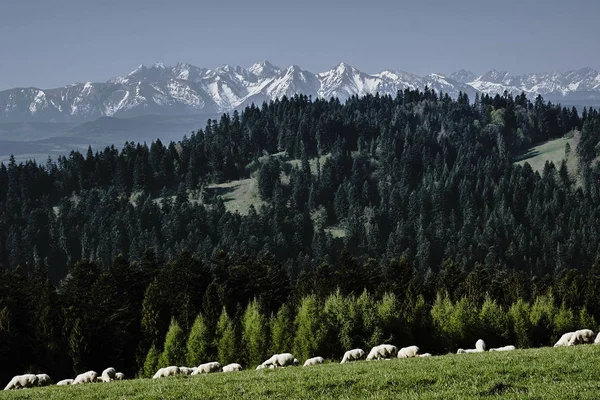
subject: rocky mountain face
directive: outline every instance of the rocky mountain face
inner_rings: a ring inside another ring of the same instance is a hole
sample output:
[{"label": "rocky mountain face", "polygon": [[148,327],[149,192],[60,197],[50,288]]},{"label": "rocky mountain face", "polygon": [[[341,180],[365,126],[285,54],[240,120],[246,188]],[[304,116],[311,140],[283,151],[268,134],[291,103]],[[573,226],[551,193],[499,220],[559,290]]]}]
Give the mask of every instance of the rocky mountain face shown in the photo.
[{"label": "rocky mountain face", "polygon": [[281,69],[265,61],[247,68],[225,65],[212,70],[182,63],[170,67],[159,63],[149,66],[141,65],[129,74],[101,83],[81,83],[53,89],[16,88],[0,92],[0,122],[56,122],[81,123],[103,117],[119,117],[126,118],[149,115],[175,116],[188,115],[212,115],[233,110],[298,93],[325,98],[338,97],[342,102],[352,96],[378,93],[395,95],[398,90],[428,87],[456,97],[459,92],[467,93],[472,100],[477,92],[493,95],[507,91],[513,94],[524,92],[532,98],[540,94],[549,100],[568,102],[600,101],[600,74],[595,70],[588,68],[575,71],[532,74],[513,76],[507,72],[492,70],[480,76],[464,70],[448,75],[432,74],[421,77],[410,73],[386,70],[376,74],[368,74],[342,62],[331,70],[316,74],[302,69],[296,65]]}]

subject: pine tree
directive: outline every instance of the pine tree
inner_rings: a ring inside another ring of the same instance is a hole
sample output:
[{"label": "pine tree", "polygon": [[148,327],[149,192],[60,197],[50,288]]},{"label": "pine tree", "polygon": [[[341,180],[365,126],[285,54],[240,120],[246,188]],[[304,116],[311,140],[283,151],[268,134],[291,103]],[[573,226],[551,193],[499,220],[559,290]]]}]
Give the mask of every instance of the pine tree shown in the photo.
[{"label": "pine tree", "polygon": [[296,333],[294,343],[294,353],[298,359],[304,360],[314,356],[320,351],[324,349],[322,347],[324,340],[323,321],[321,312],[322,306],[313,294],[302,299],[295,319]]},{"label": "pine tree", "polygon": [[159,358],[161,357],[161,353],[158,348],[153,344],[148,352],[139,375],[144,378],[151,378],[156,372],[159,368]]},{"label": "pine tree", "polygon": [[275,354],[287,352],[291,351],[294,339],[294,329],[292,316],[289,307],[284,303],[279,310],[276,316],[271,318],[271,353]]},{"label": "pine tree", "polygon": [[216,328],[216,333],[215,337],[217,346],[217,354],[219,362],[223,365],[238,361],[239,350],[237,344],[236,334],[234,325],[227,312],[224,306]]},{"label": "pine tree", "polygon": [[211,353],[211,339],[209,330],[202,315],[198,314],[191,329],[186,345],[187,351],[187,365],[196,366],[208,360]]},{"label": "pine tree", "polygon": [[165,367],[173,365],[179,366],[185,364],[186,360],[186,351],[185,334],[175,319],[173,318],[171,321],[165,340],[162,353],[159,359],[159,367]]},{"label": "pine tree", "polygon": [[267,346],[267,340],[268,336],[266,330],[266,320],[261,313],[259,305],[256,299],[249,303],[243,316],[242,327],[243,327],[242,340],[242,347],[245,351],[245,360],[247,365],[258,365],[266,358]]}]

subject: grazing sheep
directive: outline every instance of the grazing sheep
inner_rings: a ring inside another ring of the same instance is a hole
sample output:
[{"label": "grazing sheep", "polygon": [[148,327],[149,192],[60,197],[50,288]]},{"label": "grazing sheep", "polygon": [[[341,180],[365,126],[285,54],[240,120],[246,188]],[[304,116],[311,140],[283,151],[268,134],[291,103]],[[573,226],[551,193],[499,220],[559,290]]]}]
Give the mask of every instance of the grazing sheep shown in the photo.
[{"label": "grazing sheep", "polygon": [[82,384],[89,383],[94,383],[98,381],[98,374],[94,371],[87,371],[87,372],[77,375],[77,376],[72,383],[72,385]]},{"label": "grazing sheep", "polygon": [[236,363],[232,363],[225,366],[222,369],[223,372],[233,372],[242,371],[242,369],[243,369],[241,365]]},{"label": "grazing sheep", "polygon": [[599,332],[594,341],[594,344],[600,344],[600,334]]},{"label": "grazing sheep", "polygon": [[303,366],[305,367],[310,366],[318,365],[319,364],[323,364],[324,360],[323,357],[314,357],[306,360]]},{"label": "grazing sheep", "polygon": [[154,374],[153,379],[156,379],[170,376],[174,376],[179,375],[180,372],[179,367],[175,366],[171,366],[167,367],[161,368]]},{"label": "grazing sheep", "polygon": [[281,354],[276,354],[267,360],[262,363],[265,367],[275,368],[279,367],[296,366],[300,363],[292,354],[288,353],[283,353]]},{"label": "grazing sheep", "polygon": [[121,372],[117,372],[115,375],[115,380],[125,380],[125,374]]},{"label": "grazing sheep", "polygon": [[492,348],[489,350],[490,352],[499,351],[511,351],[516,350],[516,347],[513,345],[507,345],[509,346],[505,346],[497,348]]},{"label": "grazing sheep", "polygon": [[366,354],[362,349],[354,349],[352,350],[346,351],[340,363],[344,363],[352,361],[356,361],[361,360],[365,358]]},{"label": "grazing sheep", "polygon": [[116,370],[113,368],[111,367],[104,370],[101,375],[101,381],[105,382],[109,382],[115,379]]},{"label": "grazing sheep", "polygon": [[194,368],[184,367],[179,367],[180,373],[182,375],[191,375],[194,371],[195,370]]},{"label": "grazing sheep", "polygon": [[578,330],[574,332],[570,340],[569,341],[568,346],[572,346],[574,345],[592,343],[594,339],[594,333],[592,330],[588,329],[581,329],[583,330]]},{"label": "grazing sheep", "polygon": [[398,350],[395,346],[387,344],[384,344],[373,347],[366,358],[366,360],[385,359],[393,358],[397,356]]},{"label": "grazing sheep", "polygon": [[267,366],[263,364],[261,364],[257,366],[256,369],[257,370],[261,370],[267,368]]},{"label": "grazing sheep", "polygon": [[570,332],[563,334],[559,340],[555,343],[554,347],[557,347],[568,346],[570,340],[574,334],[574,332]]},{"label": "grazing sheep", "polygon": [[60,381],[55,385],[59,386],[70,385],[72,384],[74,380],[72,379],[65,379]]},{"label": "grazing sheep", "polygon": [[426,353],[418,355],[418,357],[430,357],[433,355],[429,353]]},{"label": "grazing sheep", "polygon": [[38,374],[36,375],[38,379],[37,386],[48,386],[52,384],[53,382],[49,375],[45,374]]},{"label": "grazing sheep", "polygon": [[17,389],[30,388],[38,385],[38,377],[33,374],[26,374],[14,376],[4,389],[5,390],[15,390]]},{"label": "grazing sheep", "polygon": [[457,352],[457,354],[463,354],[474,353],[478,353],[482,352],[482,350],[474,349],[458,349]]},{"label": "grazing sheep", "polygon": [[486,346],[484,341],[482,339],[478,339],[480,340],[477,340],[475,347],[479,352],[483,352],[486,350]]},{"label": "grazing sheep", "polygon": [[220,363],[216,362],[210,362],[208,363],[202,364],[198,366],[196,370],[191,373],[191,375],[206,374],[210,373],[221,372],[221,367]]},{"label": "grazing sheep", "polygon": [[403,348],[400,349],[397,354],[397,358],[408,358],[417,357],[419,351],[419,347],[412,345],[414,346],[410,346]]}]

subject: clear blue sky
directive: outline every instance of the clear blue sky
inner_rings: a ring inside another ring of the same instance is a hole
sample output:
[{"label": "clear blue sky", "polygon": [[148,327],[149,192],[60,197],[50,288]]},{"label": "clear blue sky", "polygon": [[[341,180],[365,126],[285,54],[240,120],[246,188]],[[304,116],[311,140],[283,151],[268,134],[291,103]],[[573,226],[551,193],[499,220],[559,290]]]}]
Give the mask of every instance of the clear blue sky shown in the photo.
[{"label": "clear blue sky", "polygon": [[55,87],[74,82],[101,81],[127,73],[141,64],[188,62],[199,66],[211,68],[224,64],[247,66],[266,59],[279,66],[297,65],[314,72],[322,72],[343,60],[365,72],[378,72],[383,69],[397,69],[422,75],[433,72],[449,73],[461,68],[481,73],[493,68],[519,73],[574,69],[584,67],[600,68],[600,10],[598,0],[505,0],[501,1],[447,0],[404,1],[400,0],[339,1],[321,0],[220,0],[0,0],[0,90],[16,86]]}]

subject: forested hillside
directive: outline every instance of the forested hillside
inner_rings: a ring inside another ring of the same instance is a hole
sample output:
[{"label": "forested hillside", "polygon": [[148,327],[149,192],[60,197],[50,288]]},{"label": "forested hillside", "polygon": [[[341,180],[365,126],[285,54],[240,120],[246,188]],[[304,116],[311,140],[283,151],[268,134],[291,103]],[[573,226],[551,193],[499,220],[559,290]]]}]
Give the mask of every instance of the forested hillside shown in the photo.
[{"label": "forested hillside", "polygon": [[[338,358],[342,349],[381,342],[418,344],[427,351],[442,352],[468,345],[482,331],[491,342],[513,341],[521,346],[549,344],[560,330],[600,320],[600,168],[596,162],[600,137],[600,116],[596,110],[577,111],[520,96],[477,97],[472,101],[462,94],[455,100],[427,89],[423,92],[406,90],[393,96],[352,97],[345,103],[295,96],[223,116],[178,143],[126,144],[121,152],[111,147],[97,153],[76,153],[41,166],[34,163],[0,165],[0,316],[0,381],[26,370],[66,376],[92,368],[113,365],[131,375],[166,362],[197,362],[212,358],[229,361],[231,344],[241,344],[243,361],[250,364],[272,351],[294,349],[300,356],[319,355]],[[530,146],[569,134],[577,136],[578,168],[547,164],[542,174],[512,162]],[[263,206],[243,214],[228,212],[219,196],[206,189],[211,185],[255,177]],[[273,154],[283,153],[299,161],[287,164]]]}]

